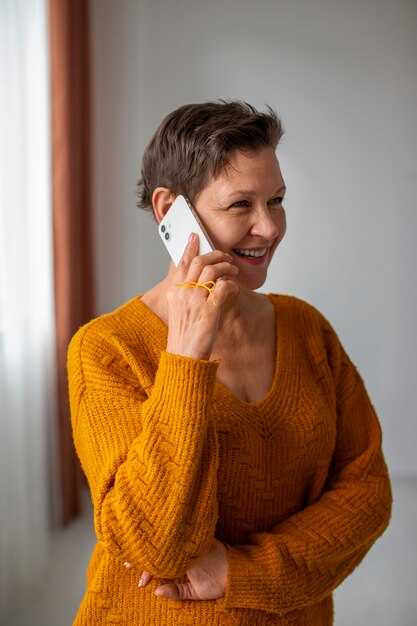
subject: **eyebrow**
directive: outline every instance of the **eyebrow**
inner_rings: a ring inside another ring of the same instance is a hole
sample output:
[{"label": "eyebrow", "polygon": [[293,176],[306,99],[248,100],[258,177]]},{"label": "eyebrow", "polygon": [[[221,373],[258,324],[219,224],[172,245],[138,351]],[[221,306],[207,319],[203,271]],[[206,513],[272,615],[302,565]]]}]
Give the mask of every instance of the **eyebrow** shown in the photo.
[{"label": "eyebrow", "polygon": [[[256,194],[254,193],[257,193],[250,190],[241,189],[233,191],[230,193],[230,197],[231,197],[235,195],[241,195],[252,196]],[[282,185],[277,191],[273,193],[270,197],[273,197],[278,194],[284,192],[285,194],[286,190],[286,185]]]}]

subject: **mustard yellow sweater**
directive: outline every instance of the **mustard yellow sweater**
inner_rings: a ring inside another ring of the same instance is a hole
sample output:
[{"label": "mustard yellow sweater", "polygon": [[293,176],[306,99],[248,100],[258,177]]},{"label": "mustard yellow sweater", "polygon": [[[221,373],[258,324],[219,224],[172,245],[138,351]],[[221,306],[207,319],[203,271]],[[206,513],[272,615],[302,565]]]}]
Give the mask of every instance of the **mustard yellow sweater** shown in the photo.
[{"label": "mustard yellow sweater", "polygon": [[[216,378],[217,362],[195,360],[166,353],[167,327],[139,298],[81,328],[70,343],[68,366],[74,442],[92,492],[97,543],[88,569],[86,593],[74,622],[76,626],[260,625],[327,626],[333,623],[332,591],[350,574],[388,524],[391,507],[390,484],[381,449],[381,430],[362,381],[328,322],[311,306],[293,297],[270,296],[276,310],[277,348],[275,377],[268,393],[259,403],[238,401]],[[177,602],[156,597],[153,592],[161,580],[182,577],[188,568],[208,551],[214,535],[228,546],[228,582],[225,597],[216,601]],[[143,590],[136,586],[142,569],[154,574],[155,580]],[[132,571],[123,566],[125,560],[136,566]]]}]

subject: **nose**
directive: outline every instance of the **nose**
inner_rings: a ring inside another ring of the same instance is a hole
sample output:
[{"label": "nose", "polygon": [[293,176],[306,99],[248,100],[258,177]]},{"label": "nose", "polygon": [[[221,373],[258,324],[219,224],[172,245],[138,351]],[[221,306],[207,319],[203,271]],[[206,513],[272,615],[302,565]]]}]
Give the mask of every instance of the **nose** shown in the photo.
[{"label": "nose", "polygon": [[285,233],[286,224],[284,209],[276,210],[272,214],[269,208],[262,207],[255,212],[255,218],[251,230],[251,234],[265,239],[266,240],[272,240],[279,237],[282,238]]}]

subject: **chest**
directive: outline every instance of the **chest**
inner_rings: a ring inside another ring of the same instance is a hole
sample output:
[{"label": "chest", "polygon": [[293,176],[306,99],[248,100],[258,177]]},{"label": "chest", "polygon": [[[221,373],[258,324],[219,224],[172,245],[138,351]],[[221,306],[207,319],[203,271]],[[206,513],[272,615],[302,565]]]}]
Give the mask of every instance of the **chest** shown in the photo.
[{"label": "chest", "polygon": [[245,543],[252,532],[267,531],[291,515],[316,501],[322,494],[335,448],[336,436],[336,415],[327,402],[319,381],[307,370],[300,375],[299,369],[289,366],[286,371],[278,370],[279,380],[260,405],[247,405],[238,402],[220,388],[213,407],[213,415],[216,425],[219,449],[218,487],[219,519],[216,535],[231,543]]},{"label": "chest", "polygon": [[249,333],[225,348],[220,341],[219,346],[213,353],[212,357],[220,360],[217,376],[218,380],[237,398],[246,402],[258,402],[263,399],[271,388],[275,376],[277,343],[275,322],[273,318],[265,321],[261,332]]}]

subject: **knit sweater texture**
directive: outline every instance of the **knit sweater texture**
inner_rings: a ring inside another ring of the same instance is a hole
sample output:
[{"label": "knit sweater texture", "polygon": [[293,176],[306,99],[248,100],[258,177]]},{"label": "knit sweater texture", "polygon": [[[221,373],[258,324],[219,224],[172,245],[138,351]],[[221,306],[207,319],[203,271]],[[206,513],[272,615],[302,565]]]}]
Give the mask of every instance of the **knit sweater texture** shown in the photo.
[{"label": "knit sweater texture", "polygon": [[[73,626],[275,625],[288,626],[330,626],[333,622],[332,591],[353,571],[389,522],[391,507],[390,483],[382,452],[380,426],[360,376],[349,359],[332,327],[315,308],[293,297],[269,295],[276,312],[276,352],[275,375],[269,391],[259,403],[241,402],[215,377],[219,362],[193,359],[166,353],[167,326],[138,298],[80,328],[70,344],[68,363],[72,423],[75,446],[91,488],[97,543],[88,569],[86,592]],[[208,552],[214,536],[227,545],[228,577],[225,597],[214,601],[174,601],[154,596],[155,587],[168,580],[183,578],[187,569]],[[142,590],[137,585],[142,569],[151,573],[155,579]],[[124,568],[125,560],[134,565],[133,570]]]}]

